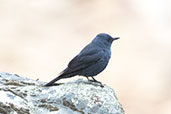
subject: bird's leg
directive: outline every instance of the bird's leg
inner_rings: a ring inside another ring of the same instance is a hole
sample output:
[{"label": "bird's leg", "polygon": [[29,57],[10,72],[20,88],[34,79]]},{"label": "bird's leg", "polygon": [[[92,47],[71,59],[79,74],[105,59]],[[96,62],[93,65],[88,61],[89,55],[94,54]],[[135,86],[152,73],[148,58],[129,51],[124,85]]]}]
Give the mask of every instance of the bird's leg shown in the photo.
[{"label": "bird's leg", "polygon": [[85,77],[89,80],[87,81],[94,82],[98,81],[97,80],[95,81],[95,79],[92,80],[87,77]]},{"label": "bird's leg", "polygon": [[93,82],[96,82],[101,84],[101,82],[96,80],[93,76],[91,76],[93,80]]},{"label": "bird's leg", "polygon": [[92,77],[93,80],[90,80],[87,76],[88,81],[99,83],[102,88],[105,86],[100,82],[96,80],[96,79]]},{"label": "bird's leg", "polygon": [[87,77],[85,77],[89,80],[87,81],[92,81]]}]

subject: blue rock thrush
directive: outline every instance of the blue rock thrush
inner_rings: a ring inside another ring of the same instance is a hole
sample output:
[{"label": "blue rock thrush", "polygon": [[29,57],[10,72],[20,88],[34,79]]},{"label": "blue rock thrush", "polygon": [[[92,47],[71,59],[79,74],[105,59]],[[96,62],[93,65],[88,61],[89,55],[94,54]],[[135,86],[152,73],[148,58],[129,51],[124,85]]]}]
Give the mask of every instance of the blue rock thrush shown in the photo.
[{"label": "blue rock thrush", "polygon": [[[57,81],[61,79],[66,78],[72,77],[78,75],[87,77],[87,79],[90,81],[97,82],[101,83],[100,82],[96,80],[93,76],[95,76],[101,72],[105,69],[108,63],[111,56],[111,45],[113,41],[119,39],[119,37],[112,37],[109,35],[105,33],[100,33],[93,39],[91,43],[89,43],[86,47],[81,50],[81,52],[70,61],[67,68],[57,77],[45,85],[46,86],[51,86]],[[88,77],[92,77],[93,80],[90,80]]]}]

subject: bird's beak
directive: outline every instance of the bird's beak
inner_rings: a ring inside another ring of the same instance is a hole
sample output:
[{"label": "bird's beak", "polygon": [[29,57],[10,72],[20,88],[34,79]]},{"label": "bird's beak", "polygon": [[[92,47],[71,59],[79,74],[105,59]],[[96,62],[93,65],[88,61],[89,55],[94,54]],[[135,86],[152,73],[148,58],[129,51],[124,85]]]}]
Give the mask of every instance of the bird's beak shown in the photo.
[{"label": "bird's beak", "polygon": [[120,39],[120,37],[113,37],[114,40]]}]

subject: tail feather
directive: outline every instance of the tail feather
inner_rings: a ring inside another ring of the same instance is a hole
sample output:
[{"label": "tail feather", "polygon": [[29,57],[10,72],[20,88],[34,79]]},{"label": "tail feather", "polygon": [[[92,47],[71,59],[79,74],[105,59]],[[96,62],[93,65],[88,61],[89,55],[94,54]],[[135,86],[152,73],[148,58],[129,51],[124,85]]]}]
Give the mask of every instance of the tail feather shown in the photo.
[{"label": "tail feather", "polygon": [[57,81],[61,79],[61,76],[59,76],[57,77],[46,84],[45,86],[53,86],[53,84]]},{"label": "tail feather", "polygon": [[68,78],[76,75],[75,73],[66,74],[64,73],[60,75],[51,81],[46,84],[45,86],[53,86],[55,82],[59,80],[64,78]]}]

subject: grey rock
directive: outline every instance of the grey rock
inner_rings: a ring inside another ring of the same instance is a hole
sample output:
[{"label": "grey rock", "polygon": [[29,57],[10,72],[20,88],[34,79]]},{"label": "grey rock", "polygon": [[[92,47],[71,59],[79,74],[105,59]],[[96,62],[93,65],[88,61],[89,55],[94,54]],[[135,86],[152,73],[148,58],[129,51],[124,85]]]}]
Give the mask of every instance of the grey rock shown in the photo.
[{"label": "grey rock", "polygon": [[0,75],[0,114],[55,114],[124,114],[124,112],[121,104],[119,103],[114,91],[114,90],[106,85],[105,84],[103,88],[97,83],[85,81],[86,80],[79,79],[75,81],[50,87],[44,87],[45,82],[43,82],[32,80],[27,78],[21,77],[15,74],[11,74],[3,72],[1,72]]}]

